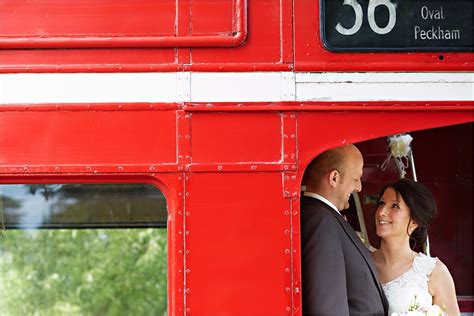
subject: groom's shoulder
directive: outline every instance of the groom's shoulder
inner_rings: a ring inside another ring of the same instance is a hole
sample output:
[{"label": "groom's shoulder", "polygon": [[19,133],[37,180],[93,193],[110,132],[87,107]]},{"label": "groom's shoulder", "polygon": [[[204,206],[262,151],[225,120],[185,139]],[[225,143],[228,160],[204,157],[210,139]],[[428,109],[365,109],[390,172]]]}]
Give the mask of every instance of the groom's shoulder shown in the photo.
[{"label": "groom's shoulder", "polygon": [[332,222],[337,221],[333,213],[334,211],[327,205],[323,202],[317,199],[310,197],[303,197],[301,200],[301,214],[303,218],[308,218],[317,219],[320,221],[328,221]]}]

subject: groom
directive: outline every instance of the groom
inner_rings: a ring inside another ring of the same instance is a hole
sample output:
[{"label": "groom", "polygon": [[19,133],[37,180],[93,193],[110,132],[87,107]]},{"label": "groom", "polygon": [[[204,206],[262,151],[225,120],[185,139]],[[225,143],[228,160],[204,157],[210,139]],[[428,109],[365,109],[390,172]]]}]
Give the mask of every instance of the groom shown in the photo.
[{"label": "groom", "polygon": [[377,273],[370,254],[353,229],[344,219],[340,212],[349,207],[349,199],[352,192],[361,192],[361,178],[363,170],[363,158],[358,149],[351,144],[325,151],[314,159],[308,167],[306,175],[306,191],[301,201],[302,274],[303,298],[303,315],[387,315],[388,309],[387,301],[377,277]]}]

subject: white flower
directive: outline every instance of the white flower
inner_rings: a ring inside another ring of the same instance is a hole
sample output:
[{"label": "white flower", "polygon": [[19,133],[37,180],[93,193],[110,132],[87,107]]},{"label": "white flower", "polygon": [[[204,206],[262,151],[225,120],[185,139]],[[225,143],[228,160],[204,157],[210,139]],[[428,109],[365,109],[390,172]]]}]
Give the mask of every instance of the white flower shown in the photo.
[{"label": "white flower", "polygon": [[440,316],[444,315],[444,313],[442,309],[437,305],[433,305],[429,307],[427,312],[426,315],[429,316]]},{"label": "white flower", "polygon": [[415,311],[409,311],[405,314],[408,316],[423,316],[427,315],[423,312],[418,310],[413,310]]}]

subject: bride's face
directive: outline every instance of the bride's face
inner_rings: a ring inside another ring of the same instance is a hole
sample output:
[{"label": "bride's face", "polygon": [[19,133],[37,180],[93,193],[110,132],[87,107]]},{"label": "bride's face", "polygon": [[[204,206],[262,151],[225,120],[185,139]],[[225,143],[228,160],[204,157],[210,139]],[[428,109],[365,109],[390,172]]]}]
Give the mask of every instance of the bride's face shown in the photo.
[{"label": "bride's face", "polygon": [[392,188],[387,188],[380,199],[377,210],[375,214],[376,230],[377,235],[382,238],[393,236],[404,236],[408,239],[411,228],[415,229],[417,224],[411,223],[408,225],[410,221],[410,210],[401,196],[397,196],[396,191]]}]

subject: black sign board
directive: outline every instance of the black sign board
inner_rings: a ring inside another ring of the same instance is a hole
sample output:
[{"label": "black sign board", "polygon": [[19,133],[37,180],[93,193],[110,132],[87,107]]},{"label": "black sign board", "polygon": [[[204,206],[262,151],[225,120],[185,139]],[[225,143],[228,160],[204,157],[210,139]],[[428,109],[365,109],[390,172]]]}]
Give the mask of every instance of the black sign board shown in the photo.
[{"label": "black sign board", "polygon": [[321,0],[321,32],[322,40],[326,48],[332,51],[432,51],[438,52],[445,51],[473,51],[473,0],[446,0],[442,1],[418,0]]}]

